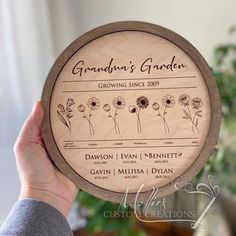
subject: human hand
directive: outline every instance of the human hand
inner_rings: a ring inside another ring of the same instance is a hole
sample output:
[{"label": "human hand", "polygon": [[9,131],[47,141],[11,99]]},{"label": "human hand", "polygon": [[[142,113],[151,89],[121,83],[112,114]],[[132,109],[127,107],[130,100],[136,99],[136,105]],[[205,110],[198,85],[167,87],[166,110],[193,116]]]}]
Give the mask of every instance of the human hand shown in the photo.
[{"label": "human hand", "polygon": [[72,182],[55,168],[50,159],[45,148],[41,132],[41,125],[44,114],[42,104],[38,101],[34,106],[34,107],[30,115],[25,122],[15,144],[14,149],[17,167],[20,178],[21,186],[21,190],[19,198],[20,200],[29,198],[39,200],[47,203],[58,209],[67,218],[70,209],[77,193],[77,188]]}]

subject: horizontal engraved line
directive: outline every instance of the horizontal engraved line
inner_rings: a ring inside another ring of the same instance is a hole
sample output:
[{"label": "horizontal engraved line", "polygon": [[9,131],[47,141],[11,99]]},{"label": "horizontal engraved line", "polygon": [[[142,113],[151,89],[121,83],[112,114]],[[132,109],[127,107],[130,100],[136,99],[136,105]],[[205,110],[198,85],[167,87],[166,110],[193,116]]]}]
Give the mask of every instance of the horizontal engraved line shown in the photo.
[{"label": "horizontal engraved line", "polygon": [[83,91],[79,90],[75,90],[61,91],[64,93],[71,93],[80,92],[78,93],[87,92],[102,92],[117,91],[121,92],[122,91],[128,91],[141,90],[145,91],[150,90],[160,90],[164,89],[162,90],[167,89],[188,89],[197,88],[197,86],[181,86],[183,87],[178,87],[164,88],[160,88],[146,89],[148,88],[144,89],[124,89],[108,90],[87,90],[85,91],[81,90]]},{"label": "horizontal engraved line", "polygon": [[200,139],[197,137],[188,137],[184,138],[178,137],[180,138],[165,138],[149,139],[111,139],[107,140],[109,139],[103,140],[64,140],[64,142],[95,142],[104,141],[102,142],[107,141],[140,141],[151,140],[149,141],[155,140],[153,141],[158,140],[176,140],[180,139],[178,140],[189,139]]},{"label": "horizontal engraved line", "polygon": [[200,145],[182,145],[174,146],[170,146],[164,145],[166,146],[140,146],[126,147],[128,146],[124,147],[119,147],[121,146],[117,147],[118,146],[114,147],[98,147],[94,148],[86,147],[85,148],[73,147],[70,148],[64,147],[64,149],[112,149],[127,148],[161,148],[166,147],[164,148],[169,147],[167,148],[176,147],[174,148],[179,147],[197,147]]},{"label": "horizontal engraved line", "polygon": [[67,80],[61,81],[65,83],[70,82],[95,82],[112,81],[125,81],[142,80],[147,80],[164,79],[181,79],[192,78],[196,78],[195,74],[190,76],[174,76],[164,77],[148,78],[141,78],[119,79],[112,79],[96,80]]}]

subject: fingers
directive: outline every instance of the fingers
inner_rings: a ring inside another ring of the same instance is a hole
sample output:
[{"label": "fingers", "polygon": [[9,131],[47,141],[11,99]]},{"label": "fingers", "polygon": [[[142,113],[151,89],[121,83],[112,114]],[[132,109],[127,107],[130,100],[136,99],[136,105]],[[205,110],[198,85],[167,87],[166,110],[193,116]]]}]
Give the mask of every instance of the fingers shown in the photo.
[{"label": "fingers", "polygon": [[34,142],[41,141],[42,137],[41,138],[41,133],[40,129],[43,119],[44,113],[43,108],[41,102],[36,102],[34,105],[34,106],[31,113],[24,123],[24,124],[20,133],[18,136],[16,144],[23,141],[24,142]]},{"label": "fingers", "polygon": [[[29,118],[32,119],[31,122],[28,122],[32,125],[34,125],[40,127],[42,123],[44,114],[43,107],[41,102],[36,102],[34,105],[34,106],[30,115]],[[26,122],[28,120],[27,118]]]}]

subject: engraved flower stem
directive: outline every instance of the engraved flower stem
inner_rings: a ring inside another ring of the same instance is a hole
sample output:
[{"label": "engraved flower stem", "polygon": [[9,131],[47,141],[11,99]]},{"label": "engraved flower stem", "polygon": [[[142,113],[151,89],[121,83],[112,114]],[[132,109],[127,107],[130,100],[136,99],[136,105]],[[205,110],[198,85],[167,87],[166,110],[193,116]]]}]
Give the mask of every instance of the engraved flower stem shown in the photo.
[{"label": "engraved flower stem", "polygon": [[162,118],[164,126],[165,132],[165,133],[169,133],[169,128],[165,118],[166,113],[167,114],[166,110],[166,106],[163,113],[163,114],[162,116],[159,110],[158,111],[158,115]]},{"label": "engraved flower stem", "polygon": [[[66,110],[66,119],[68,123],[69,131],[71,135],[71,123],[69,119],[69,113],[67,109]],[[65,106],[68,108],[68,105]]]},{"label": "engraved flower stem", "polygon": [[93,126],[90,120],[91,120],[92,113],[91,115],[92,111],[92,109],[91,107],[89,114],[89,123],[91,127],[92,135],[94,135],[95,134]]},{"label": "engraved flower stem", "polygon": [[117,122],[116,123],[116,118],[118,114],[118,112],[117,114],[118,108],[116,108],[114,118],[115,125],[117,128],[118,134],[120,134],[120,130]]},{"label": "engraved flower stem", "polygon": [[109,117],[111,117],[114,123],[116,134],[120,134],[120,130],[117,122],[116,121],[116,116],[118,115],[117,112],[118,109],[116,108],[114,116],[114,118],[111,114],[109,110]]},{"label": "engraved flower stem", "polygon": [[137,119],[137,127],[138,133],[141,133],[142,131],[141,123],[140,116],[140,109],[141,111],[140,107],[137,113],[136,111]]},{"label": "engraved flower stem", "polygon": [[192,116],[191,112],[189,108],[189,105],[186,105],[187,109],[189,113],[189,117],[191,121],[192,125],[192,130],[194,133],[194,126],[199,133],[199,130],[194,121],[195,120],[196,112],[196,108],[195,111],[193,119]]},{"label": "engraved flower stem", "polygon": [[84,118],[86,118],[86,120],[87,120],[89,124],[90,134],[93,135],[95,134],[94,129],[90,120],[92,115],[92,113],[91,115],[92,109],[90,109],[89,115],[89,119],[86,115],[84,111]]},{"label": "engraved flower stem", "polygon": [[66,119],[68,123],[68,126],[70,134],[71,134],[71,123],[67,115],[66,114]]},{"label": "engraved flower stem", "polygon": [[195,123],[196,113],[197,109],[195,107],[194,112],[193,122],[192,127],[194,125],[196,128],[199,133],[199,130],[196,124]]}]

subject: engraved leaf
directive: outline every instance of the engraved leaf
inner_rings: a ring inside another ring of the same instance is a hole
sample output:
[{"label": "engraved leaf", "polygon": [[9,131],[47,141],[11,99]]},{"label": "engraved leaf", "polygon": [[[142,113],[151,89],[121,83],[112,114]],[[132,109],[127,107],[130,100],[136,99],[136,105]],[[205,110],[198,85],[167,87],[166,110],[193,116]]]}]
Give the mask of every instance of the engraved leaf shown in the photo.
[{"label": "engraved leaf", "polygon": [[62,116],[58,110],[57,109],[57,114],[61,122],[69,128],[68,124],[64,117]]},{"label": "engraved leaf", "polygon": [[183,110],[184,114],[188,117],[190,118],[189,114],[188,113],[184,108]]},{"label": "engraved leaf", "polygon": [[201,117],[202,117],[202,115],[197,113],[196,112],[196,116]]},{"label": "engraved leaf", "polygon": [[197,128],[198,125],[198,119],[196,119],[196,123],[195,124]]},{"label": "engraved leaf", "polygon": [[69,130],[71,126],[71,123],[69,119],[67,119]]},{"label": "engraved leaf", "polygon": [[66,107],[67,112],[72,112],[72,109],[70,107]]},{"label": "engraved leaf", "polygon": [[68,113],[67,116],[68,118],[72,118],[74,116],[70,113]]},{"label": "engraved leaf", "polygon": [[202,110],[199,110],[195,112],[197,113],[195,114],[200,113],[202,112]]},{"label": "engraved leaf", "polygon": [[191,119],[189,117],[185,116],[181,118],[185,119]]}]

